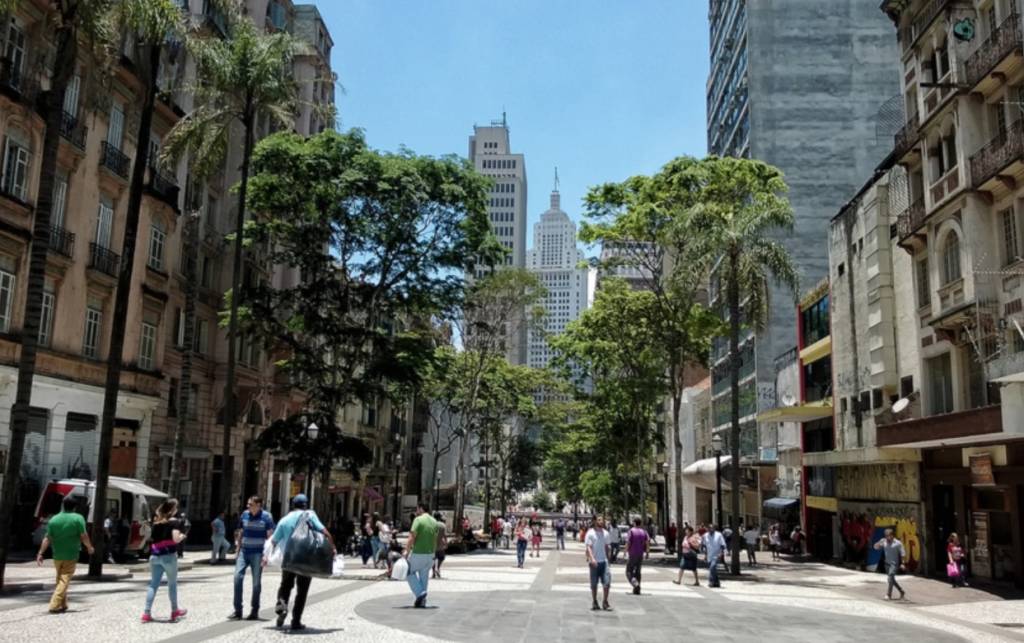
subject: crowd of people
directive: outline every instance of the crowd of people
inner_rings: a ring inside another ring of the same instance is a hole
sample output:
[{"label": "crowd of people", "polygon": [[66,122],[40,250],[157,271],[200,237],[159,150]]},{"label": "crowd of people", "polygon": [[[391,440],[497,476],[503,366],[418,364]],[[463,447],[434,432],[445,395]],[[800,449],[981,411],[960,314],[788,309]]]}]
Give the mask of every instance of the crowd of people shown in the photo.
[{"label": "crowd of people", "polygon": [[[611,610],[609,591],[612,578],[611,567],[625,550],[625,576],[634,594],[641,594],[642,569],[657,536],[653,521],[634,518],[631,525],[607,524],[602,516],[579,520],[556,519],[546,522],[533,517],[493,516],[484,535],[490,548],[515,548],[517,568],[523,568],[527,558],[540,557],[544,530],[554,532],[554,550],[565,550],[567,537],[583,542],[589,573],[593,610]],[[478,542],[476,531],[466,518],[449,530],[440,511],[431,514],[421,502],[410,517],[408,535],[403,544],[397,535],[401,527],[388,516],[364,513],[356,534],[341,533],[344,552],[360,556],[364,565],[385,570],[386,577],[406,578],[414,599],[414,608],[426,607],[429,579],[441,579],[447,550],[452,542]],[[274,551],[285,550],[300,523],[321,536],[333,559],[338,552],[336,529],[328,529],[312,509],[304,493],[293,496],[289,513],[277,523],[259,496],[251,496],[234,525],[234,549],[235,553],[233,607],[228,619],[260,619],[262,573]],[[757,552],[766,548],[777,561],[785,545],[790,553],[801,554],[805,539],[798,525],[784,539],[785,529],[777,522],[764,530],[757,524],[720,529],[716,524],[683,525],[681,532],[670,522],[664,533],[665,554],[678,556],[678,577],[672,582],[681,586],[688,571],[692,574],[694,587],[701,585],[697,565],[702,554],[707,568],[707,587],[720,587],[719,568],[737,538],[749,564],[757,565]],[[151,573],[141,618],[143,623],[153,622],[152,609],[164,577],[170,606],[169,622],[176,622],[188,613],[178,602],[178,560],[191,527],[172,497],[159,504],[152,520],[149,566]],[[91,555],[94,550],[74,497],[63,498],[62,511],[49,521],[36,561],[42,566],[44,553],[52,546],[57,583],[49,604],[50,613],[67,611],[69,586],[83,545]],[[283,565],[274,611],[280,628],[291,614],[291,629],[303,630],[302,617],[312,577]],[[901,599],[906,595],[895,576],[904,568],[906,548],[888,528],[883,538],[874,544],[888,577],[886,600],[897,590]],[[965,550],[956,534],[950,534],[947,547],[949,576],[954,586],[964,585]],[[225,513],[220,513],[210,522],[212,537],[211,564],[223,560],[230,547]],[[251,586],[248,615],[244,609],[244,583],[248,574]]]}]

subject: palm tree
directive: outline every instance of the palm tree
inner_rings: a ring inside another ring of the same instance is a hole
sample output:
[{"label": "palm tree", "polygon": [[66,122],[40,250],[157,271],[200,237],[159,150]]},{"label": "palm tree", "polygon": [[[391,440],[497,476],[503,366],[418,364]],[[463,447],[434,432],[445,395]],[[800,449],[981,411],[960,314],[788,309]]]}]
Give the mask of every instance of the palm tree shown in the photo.
[{"label": "palm tree", "polygon": [[193,88],[195,109],[175,125],[167,139],[164,153],[168,159],[175,160],[187,155],[196,173],[211,176],[223,163],[233,125],[240,124],[245,131],[233,246],[233,261],[228,330],[228,359],[225,376],[222,465],[223,471],[219,507],[226,507],[231,493],[233,470],[230,464],[230,439],[237,417],[237,400],[234,392],[236,375],[238,314],[242,274],[242,258],[247,189],[258,116],[267,115],[275,124],[289,126],[293,123],[297,99],[297,86],[291,72],[291,66],[296,50],[295,40],[284,31],[266,35],[252,21],[236,10],[227,13],[227,34],[225,38],[193,39],[190,49],[196,60],[197,78],[202,80]]},{"label": "palm tree", "polygon": [[[112,6],[110,19],[119,29],[117,33],[127,33],[134,41],[133,61],[142,90],[141,114],[136,141],[136,147],[129,187],[125,225],[111,330],[100,432],[94,507],[106,507],[106,496],[113,436],[113,426],[116,413],[132,279],[137,235],[146,174],[150,167],[149,153],[154,107],[158,90],[158,77],[162,52],[169,39],[184,33],[186,21],[180,4],[172,0],[122,0]],[[92,528],[95,551],[90,561],[89,576],[101,576],[104,556],[103,520],[95,520]]]},{"label": "palm tree", "polygon": [[[769,312],[769,278],[788,288],[795,296],[798,286],[798,275],[787,250],[771,236],[793,229],[793,211],[784,193],[788,189],[778,168],[759,161],[746,159],[710,157],[701,162],[701,191],[690,222],[694,235],[694,248],[697,258],[706,265],[719,260],[718,278],[725,288],[729,319],[731,422],[729,441],[731,454],[730,483],[732,488],[730,510],[734,519],[740,515],[740,363],[739,344],[741,321],[756,332],[764,328]],[[732,538],[731,564],[733,574],[739,574],[741,537]]]},{"label": "palm tree", "polygon": [[[52,36],[55,47],[49,89],[43,93],[34,106],[45,123],[38,194],[35,207],[18,371],[18,378],[15,402],[12,409],[11,434],[0,502],[0,588],[2,588],[13,513],[18,488],[29,415],[41,318],[46,266],[50,235],[50,226],[63,108],[66,90],[74,74],[80,36],[91,42],[103,42],[109,33],[108,15],[111,1],[62,0],[52,4]],[[0,0],[0,14],[9,15],[21,4],[19,0]]]}]

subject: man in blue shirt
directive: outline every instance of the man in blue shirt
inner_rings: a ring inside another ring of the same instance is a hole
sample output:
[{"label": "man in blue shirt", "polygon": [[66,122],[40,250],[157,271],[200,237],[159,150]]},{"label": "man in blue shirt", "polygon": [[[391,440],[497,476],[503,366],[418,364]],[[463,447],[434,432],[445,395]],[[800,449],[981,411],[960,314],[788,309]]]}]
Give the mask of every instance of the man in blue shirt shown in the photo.
[{"label": "man in blue shirt", "polygon": [[248,502],[248,509],[240,516],[235,535],[237,556],[234,583],[234,609],[228,618],[232,620],[242,619],[243,599],[243,586],[246,568],[251,570],[252,588],[251,610],[246,620],[258,620],[261,585],[262,559],[264,544],[274,531],[275,525],[271,513],[262,510],[262,499],[258,496],[252,496]]},{"label": "man in blue shirt", "polygon": [[709,572],[708,581],[708,586],[715,588],[720,587],[720,582],[718,576],[718,566],[722,556],[726,548],[726,541],[721,532],[717,531],[716,525],[712,524],[708,530],[704,537],[704,544],[706,552]]},{"label": "man in blue shirt", "polygon": [[222,511],[211,521],[212,539],[212,549],[210,563],[212,565],[224,560],[229,547],[229,544],[226,538],[226,526],[224,520],[225,513]]},{"label": "man in blue shirt", "polygon": [[[283,625],[288,613],[288,604],[293,587],[297,587],[296,595],[292,610],[291,630],[301,630],[305,628],[301,620],[312,577],[297,574],[283,569],[275,610],[277,617],[277,628]],[[303,494],[298,494],[291,501],[292,510],[279,523],[271,538],[275,547],[285,546],[303,515],[307,516],[309,527],[315,531],[323,534],[332,547],[334,556],[338,553],[330,532],[324,526],[315,512],[308,509],[308,498]]]}]

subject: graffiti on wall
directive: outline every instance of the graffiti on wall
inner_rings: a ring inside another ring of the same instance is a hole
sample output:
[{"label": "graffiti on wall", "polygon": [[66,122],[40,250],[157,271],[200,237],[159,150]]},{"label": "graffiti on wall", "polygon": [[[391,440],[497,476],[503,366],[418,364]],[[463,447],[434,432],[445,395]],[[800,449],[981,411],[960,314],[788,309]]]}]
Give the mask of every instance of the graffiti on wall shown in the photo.
[{"label": "graffiti on wall", "polygon": [[857,563],[862,567],[873,568],[877,566],[883,554],[872,546],[883,538],[886,529],[894,529],[895,537],[902,542],[907,553],[907,558],[903,561],[908,571],[913,572],[920,566],[922,553],[919,529],[919,510],[917,504],[891,503],[868,504],[862,503],[852,503],[840,501],[839,507],[840,511],[839,520],[841,535],[845,551],[844,556],[845,560]]},{"label": "graffiti on wall", "polygon": [[913,502],[919,499],[920,495],[918,469],[916,464],[877,464],[854,467],[839,467],[836,476],[836,490],[839,499],[896,501],[901,502]]}]

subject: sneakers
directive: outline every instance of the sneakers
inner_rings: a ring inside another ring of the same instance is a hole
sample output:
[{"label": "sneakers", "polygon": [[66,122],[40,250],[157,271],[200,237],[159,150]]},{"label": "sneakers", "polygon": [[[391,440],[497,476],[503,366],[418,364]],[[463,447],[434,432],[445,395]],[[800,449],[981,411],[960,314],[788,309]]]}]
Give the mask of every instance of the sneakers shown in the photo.
[{"label": "sneakers", "polygon": [[602,605],[602,609],[605,611],[613,611],[612,607],[610,605],[606,600]]},{"label": "sneakers", "polygon": [[141,620],[142,623],[149,623],[153,621],[152,616],[148,613],[143,613]]},{"label": "sneakers", "polygon": [[252,621],[256,621],[260,620],[259,615],[257,610],[252,610],[246,618],[246,620]]},{"label": "sneakers", "polygon": [[884,595],[883,599],[887,601],[893,600],[891,596],[887,594],[888,595]]},{"label": "sneakers", "polygon": [[600,611],[601,607],[599,605],[596,601],[594,601],[591,608],[591,611]]},{"label": "sneakers", "polygon": [[177,609],[172,612],[169,619],[169,622],[173,623],[178,621],[181,618],[187,615],[188,611],[187,609]]},{"label": "sneakers", "polygon": [[427,594],[425,593],[419,596],[415,599],[414,606],[416,608],[426,608],[426,602]]},{"label": "sneakers", "polygon": [[905,592],[902,590],[900,590],[900,600],[903,600],[905,597]]},{"label": "sneakers", "polygon": [[305,629],[306,627],[305,625],[299,622],[295,622],[293,621],[290,628],[292,631],[296,631]]},{"label": "sneakers", "polygon": [[287,616],[288,610],[287,603],[286,603],[278,599],[275,609],[275,613],[277,617],[276,622],[276,626],[279,628],[283,626]]},{"label": "sneakers", "polygon": [[244,617],[243,616],[242,612],[238,611],[229,614],[227,618],[229,619],[227,620],[240,620]]}]

